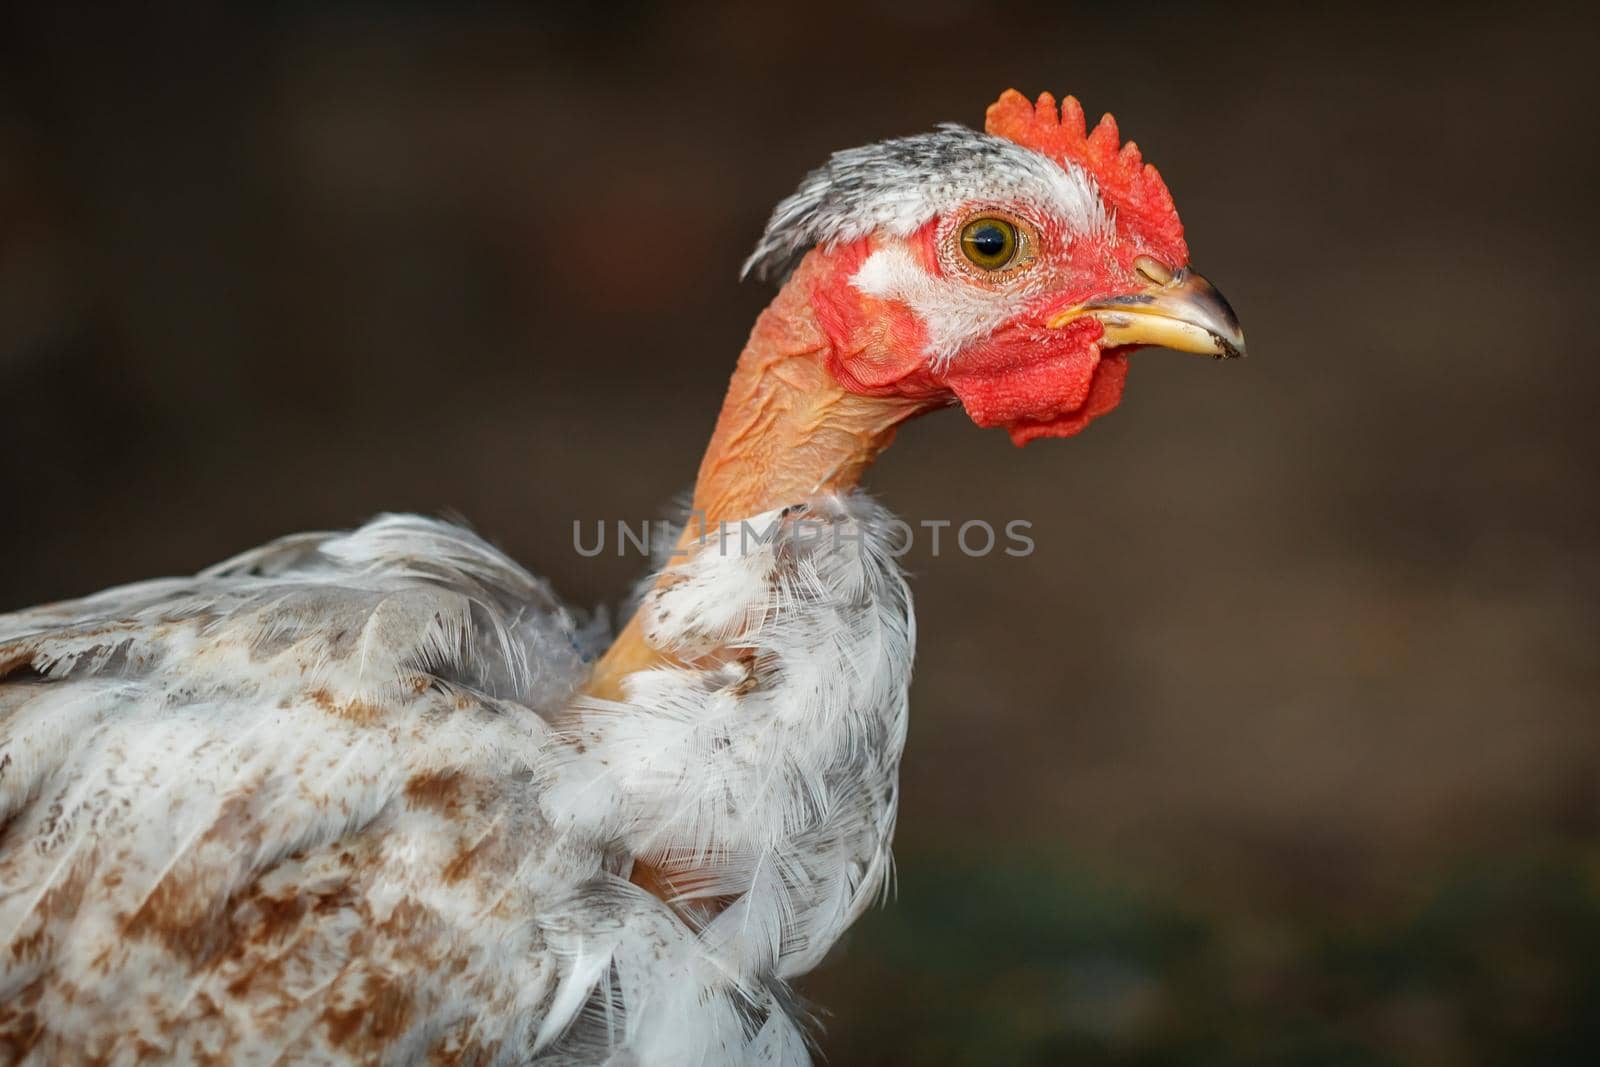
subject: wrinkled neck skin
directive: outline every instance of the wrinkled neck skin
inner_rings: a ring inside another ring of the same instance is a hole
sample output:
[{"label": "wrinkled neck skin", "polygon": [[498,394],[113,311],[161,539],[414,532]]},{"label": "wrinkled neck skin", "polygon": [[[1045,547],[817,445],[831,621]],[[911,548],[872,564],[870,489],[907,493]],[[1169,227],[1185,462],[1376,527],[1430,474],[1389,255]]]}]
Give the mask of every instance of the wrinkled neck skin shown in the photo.
[{"label": "wrinkled neck skin", "polygon": [[[825,257],[809,255],[758,319],[737,364],[718,420],[699,469],[690,518],[678,545],[687,549],[707,531],[823,493],[852,490],[905,420],[944,404],[943,398],[863,395],[842,388],[830,367],[838,354],[813,312],[812,299],[817,287],[836,285]],[[624,675],[669,661],[643,640],[637,616],[633,617],[597,665],[585,692],[601,699],[621,699]]]}]

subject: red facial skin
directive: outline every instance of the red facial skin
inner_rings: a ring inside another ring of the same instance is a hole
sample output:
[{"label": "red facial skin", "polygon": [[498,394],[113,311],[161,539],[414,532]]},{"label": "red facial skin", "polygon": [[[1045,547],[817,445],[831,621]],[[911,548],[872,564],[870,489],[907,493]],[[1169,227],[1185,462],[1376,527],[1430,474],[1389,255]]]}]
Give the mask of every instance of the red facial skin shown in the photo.
[{"label": "red facial skin", "polygon": [[[910,307],[861,293],[850,282],[869,254],[887,241],[871,237],[821,253],[826,262],[810,294],[812,307],[831,344],[828,367],[845,389],[868,395],[897,395],[917,399],[956,399],[979,427],[1004,427],[1019,446],[1037,438],[1072,436],[1119,403],[1127,371],[1126,349],[1101,352],[1102,325],[1088,316],[1055,330],[1045,324],[1059,312],[1098,297],[1135,292],[1149,284],[1133,270],[1133,259],[1148,252],[1137,245],[1065,240],[1047,230],[1038,236],[1043,247],[1031,267],[1033,295],[1016,295],[1017,313],[987,336],[970,344],[941,369],[934,370],[926,353],[928,330]],[[985,285],[983,278],[950,262],[951,233],[965,220],[986,210],[981,206],[929,224],[905,242],[929,274],[961,284]]]}]

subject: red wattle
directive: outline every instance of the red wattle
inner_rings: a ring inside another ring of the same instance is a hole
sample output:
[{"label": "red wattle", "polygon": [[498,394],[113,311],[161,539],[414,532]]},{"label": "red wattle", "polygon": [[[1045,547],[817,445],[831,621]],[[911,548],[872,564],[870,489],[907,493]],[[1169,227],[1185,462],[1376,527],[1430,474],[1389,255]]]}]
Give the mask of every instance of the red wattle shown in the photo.
[{"label": "red wattle", "polygon": [[1005,426],[1018,446],[1041,436],[1066,436],[1080,431],[1092,418],[1110,411],[1119,400],[1126,369],[1122,356],[1102,359],[1097,345],[1104,331],[1099,321],[1086,317],[1057,330],[1035,327],[1015,327],[999,332],[981,349],[964,355],[941,376],[977,426]]},{"label": "red wattle", "polygon": [[1011,423],[1008,427],[1013,443],[1020,447],[1040,437],[1065,437],[1074,435],[1086,428],[1091,421],[1113,410],[1120,401],[1128,370],[1128,359],[1126,353],[1116,352],[1102,355],[1093,375],[1087,400],[1079,410],[1048,420],[1041,421],[1024,419]]}]

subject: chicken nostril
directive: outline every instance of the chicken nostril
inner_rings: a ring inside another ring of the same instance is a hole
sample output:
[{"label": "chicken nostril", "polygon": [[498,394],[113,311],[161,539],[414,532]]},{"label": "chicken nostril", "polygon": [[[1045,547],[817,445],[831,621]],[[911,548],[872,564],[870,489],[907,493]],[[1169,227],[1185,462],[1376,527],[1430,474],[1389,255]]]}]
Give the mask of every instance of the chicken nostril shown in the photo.
[{"label": "chicken nostril", "polygon": [[1175,272],[1165,264],[1149,256],[1141,255],[1134,260],[1133,266],[1137,272],[1152,282],[1159,285],[1167,285],[1172,282]]}]

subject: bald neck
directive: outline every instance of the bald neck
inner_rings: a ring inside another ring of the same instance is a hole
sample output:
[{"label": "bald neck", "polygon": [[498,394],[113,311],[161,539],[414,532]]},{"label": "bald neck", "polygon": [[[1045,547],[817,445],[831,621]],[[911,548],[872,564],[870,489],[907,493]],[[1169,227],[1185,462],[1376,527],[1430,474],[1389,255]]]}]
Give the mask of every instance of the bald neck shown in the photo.
[{"label": "bald neck", "polygon": [[[820,265],[819,256],[808,256],[757,321],[735,369],[721,412],[699,469],[693,497],[693,513],[677,547],[686,550],[707,531],[823,493],[851,490],[893,438],[899,424],[937,404],[895,396],[875,397],[849,392],[839,385],[828,367],[832,349],[809,300]],[[620,699],[623,676],[669,661],[644,641],[635,615],[597,665],[586,691],[597,698]]]}]

